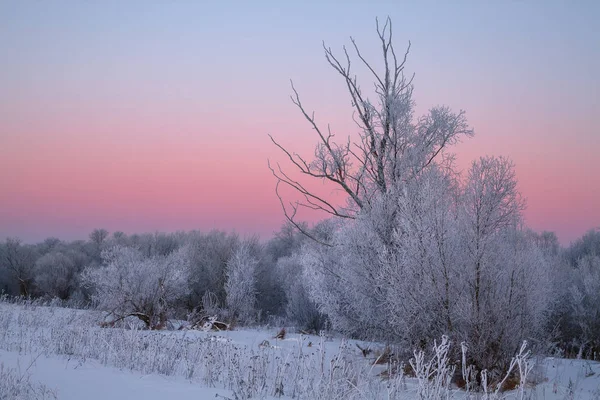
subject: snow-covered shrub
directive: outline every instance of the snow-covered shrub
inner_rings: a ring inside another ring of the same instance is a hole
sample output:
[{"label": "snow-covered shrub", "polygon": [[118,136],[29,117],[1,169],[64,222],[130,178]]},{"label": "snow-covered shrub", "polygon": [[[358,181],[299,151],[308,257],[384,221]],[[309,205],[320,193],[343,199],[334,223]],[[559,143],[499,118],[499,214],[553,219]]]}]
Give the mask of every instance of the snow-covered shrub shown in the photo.
[{"label": "snow-covered shrub", "polygon": [[139,250],[129,247],[115,246],[102,252],[103,266],[88,268],[84,273],[82,279],[89,286],[93,288],[93,294],[92,298],[99,308],[109,312],[113,317],[112,321],[130,316],[134,316],[142,320],[148,328],[153,329],[159,328],[164,326],[174,303],[189,293],[188,280],[189,267],[187,249],[181,248],[165,256],[144,257]]},{"label": "snow-covered shrub", "polygon": [[309,242],[304,248],[302,261],[309,277],[311,293],[322,311],[326,313],[336,329],[353,336],[385,340],[403,341],[409,348],[440,336],[448,331],[448,323],[453,317],[457,289],[456,274],[458,252],[455,239],[456,217],[452,215],[452,181],[440,171],[432,169],[403,188],[373,201],[373,208],[360,214],[356,220],[347,223],[335,231],[333,247],[329,248]]},{"label": "snow-covered shrub", "polygon": [[363,338],[396,341],[409,348],[423,348],[444,334],[470,344],[473,350],[469,361],[477,367],[498,374],[507,368],[512,354],[523,338],[540,337],[549,301],[549,281],[546,260],[535,244],[518,226],[521,208],[512,166],[506,159],[486,158],[474,163],[466,182],[462,185],[449,170],[432,166],[410,181],[372,201],[372,208],[361,212],[355,220],[347,222],[334,233],[331,247],[308,242],[304,247],[301,260],[308,273],[311,293],[321,311],[325,312],[335,328],[347,334]]},{"label": "snow-covered shrub", "polygon": [[77,271],[75,262],[65,253],[58,251],[52,251],[39,258],[35,263],[34,280],[37,290],[46,295],[52,297],[57,297],[64,300],[68,298],[75,289],[77,284]]}]

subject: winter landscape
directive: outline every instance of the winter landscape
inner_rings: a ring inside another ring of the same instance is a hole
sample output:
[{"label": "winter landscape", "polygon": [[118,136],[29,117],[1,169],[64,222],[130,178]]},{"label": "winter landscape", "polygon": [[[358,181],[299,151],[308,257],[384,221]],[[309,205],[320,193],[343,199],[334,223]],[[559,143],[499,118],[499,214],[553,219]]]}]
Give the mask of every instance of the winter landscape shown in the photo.
[{"label": "winter landscape", "polygon": [[[0,400],[67,399],[484,399],[600,399],[600,169],[597,162],[600,136],[592,117],[598,113],[599,78],[590,72],[600,67],[600,35],[594,27],[600,8],[593,2],[568,5],[560,2],[432,4],[378,4],[390,16],[367,19],[365,4],[339,9],[332,3],[299,5],[233,2],[229,5],[170,3],[65,3],[0,3],[0,50],[9,56],[0,83],[9,89],[0,98]],[[564,61],[544,62],[567,51],[574,74],[557,78]],[[515,70],[485,63],[503,55],[514,57]],[[443,53],[446,32],[465,55]],[[200,41],[199,55],[190,55],[190,37]],[[280,95],[284,85],[290,102],[262,97]],[[337,42],[312,40],[317,33]],[[491,130],[489,142],[476,141]],[[419,65],[429,80],[419,79]],[[314,32],[304,23],[310,15]],[[413,48],[423,42],[426,52]]]}]

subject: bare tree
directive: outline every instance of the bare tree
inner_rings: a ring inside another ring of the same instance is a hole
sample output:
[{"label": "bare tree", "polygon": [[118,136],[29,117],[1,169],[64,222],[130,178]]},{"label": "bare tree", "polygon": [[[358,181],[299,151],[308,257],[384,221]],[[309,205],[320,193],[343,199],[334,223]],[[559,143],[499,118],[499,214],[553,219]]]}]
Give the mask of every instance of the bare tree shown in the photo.
[{"label": "bare tree", "polygon": [[107,230],[103,229],[95,229],[90,233],[89,237],[92,242],[99,246],[107,239],[109,234]]},{"label": "bare tree", "polygon": [[[309,189],[306,184],[295,178],[278,164],[268,166],[277,180],[276,191],[287,220],[302,232],[316,240],[297,220],[297,213],[302,208],[322,211],[331,216],[349,219],[355,218],[359,210],[370,207],[377,195],[386,193],[397,182],[406,181],[416,176],[438,158],[444,159],[444,150],[459,140],[461,136],[471,136],[474,132],[469,128],[463,111],[455,114],[446,107],[434,107],[425,115],[415,120],[412,96],[414,75],[407,79],[404,72],[411,43],[399,58],[392,42],[392,22],[388,17],[382,27],[376,19],[377,32],[382,52],[383,72],[377,72],[373,64],[364,58],[355,40],[350,38],[355,55],[371,73],[374,80],[374,101],[361,89],[348,50],[343,46],[343,57],[336,56],[323,42],[325,57],[330,66],[343,78],[354,109],[353,118],[358,128],[358,134],[339,143],[334,140],[334,134],[329,125],[323,127],[302,103],[298,92],[292,82],[292,101],[298,108],[307,122],[317,134],[318,140],[315,150],[314,158],[310,160],[288,149],[271,137],[272,142],[279,148],[301,175],[328,182],[344,192],[349,198],[347,205],[339,206]],[[286,186],[296,191],[300,196],[299,201],[285,203],[280,192],[280,186]]]}]

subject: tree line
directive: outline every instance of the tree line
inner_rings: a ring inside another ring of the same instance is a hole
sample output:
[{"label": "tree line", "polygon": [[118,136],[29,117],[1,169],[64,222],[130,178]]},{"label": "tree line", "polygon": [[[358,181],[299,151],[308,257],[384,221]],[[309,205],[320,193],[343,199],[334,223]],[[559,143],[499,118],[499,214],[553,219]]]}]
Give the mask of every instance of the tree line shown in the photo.
[{"label": "tree line", "polygon": [[[470,230],[459,222],[439,221],[432,205],[421,198],[417,198],[391,221],[386,217],[386,205],[376,208],[379,219],[361,218],[355,224],[341,228],[332,220],[325,220],[308,229],[315,237],[346,243],[332,248],[318,244],[287,223],[267,242],[219,231],[140,234],[109,233],[101,229],[93,230],[88,240],[67,242],[51,237],[38,244],[26,244],[13,237],[0,242],[0,289],[4,295],[40,298],[58,298],[74,305],[95,306],[114,313],[115,317],[126,315],[138,316],[151,328],[159,327],[169,318],[185,318],[192,310],[247,325],[278,322],[310,331],[333,328],[352,337],[409,343],[418,346],[444,334],[452,334],[465,339],[476,332],[482,342],[468,341],[473,346],[481,344],[480,354],[488,353],[488,348],[505,349],[525,338],[560,349],[571,356],[599,358],[600,336],[600,231],[592,229],[565,249],[561,247],[554,233],[517,229],[502,232],[494,239],[487,239],[478,280],[476,270],[467,269],[473,251],[456,245]],[[389,243],[383,243],[375,230],[385,229],[383,222],[406,225],[403,235],[395,234]],[[479,315],[473,311],[478,286]]]}]

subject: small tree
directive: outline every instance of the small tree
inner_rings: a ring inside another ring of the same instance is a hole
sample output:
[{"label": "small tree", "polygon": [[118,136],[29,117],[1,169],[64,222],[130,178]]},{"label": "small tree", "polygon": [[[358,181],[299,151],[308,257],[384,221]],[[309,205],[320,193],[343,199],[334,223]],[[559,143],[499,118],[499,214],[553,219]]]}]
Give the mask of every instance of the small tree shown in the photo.
[{"label": "small tree", "polygon": [[77,284],[77,274],[76,263],[68,256],[62,252],[58,251],[52,251],[39,258],[36,262],[35,267],[35,283],[38,290],[43,294],[53,297],[57,297],[64,300],[68,298],[75,288]]},{"label": "small tree", "polygon": [[31,286],[33,282],[33,271],[36,258],[36,254],[33,248],[27,245],[23,245],[20,239],[16,238],[7,238],[0,254],[0,267],[5,269],[17,282],[20,296],[31,296]]},{"label": "small tree", "polygon": [[205,294],[209,292],[215,296],[218,304],[226,304],[226,295],[225,286],[227,279],[226,271],[228,262],[231,258],[240,241],[237,235],[214,230],[206,234],[195,232],[190,233],[187,241],[189,249],[190,259],[190,282],[191,292],[188,301],[189,308],[194,308],[202,306]]},{"label": "small tree", "polygon": [[102,251],[110,247],[109,238],[109,232],[104,229],[95,229],[90,233],[87,248],[87,252],[92,259],[95,264],[98,265],[102,262]]},{"label": "small tree", "polygon": [[571,317],[578,329],[579,352],[579,356],[594,359],[600,359],[600,256],[589,254],[580,258],[577,264],[577,268],[573,270],[574,278],[574,284],[570,287],[571,301]]},{"label": "small tree", "polygon": [[287,318],[301,328],[318,332],[325,328],[326,318],[324,314],[319,311],[317,305],[310,296],[307,279],[304,273],[304,267],[298,255],[288,257],[283,257],[278,260],[277,265],[279,275],[283,281],[282,283],[285,294],[286,304],[285,310]]},{"label": "small tree", "polygon": [[225,285],[226,297],[226,303],[233,320],[245,323],[250,323],[256,321],[256,273],[258,262],[256,258],[251,254],[250,244],[244,240],[234,252],[231,258],[227,263],[227,280]]},{"label": "small tree", "polygon": [[166,256],[144,257],[137,249],[126,247],[116,246],[102,252],[103,265],[97,268],[89,268],[84,272],[82,280],[95,291],[92,297],[99,308],[106,310],[118,320],[122,319],[128,316],[135,316],[144,322],[149,329],[163,328],[174,304],[189,293],[188,280],[188,257],[186,248],[182,248]]},{"label": "small tree", "polygon": [[101,246],[109,236],[109,232],[107,230],[103,229],[95,229],[89,234],[90,241],[98,246]]}]

